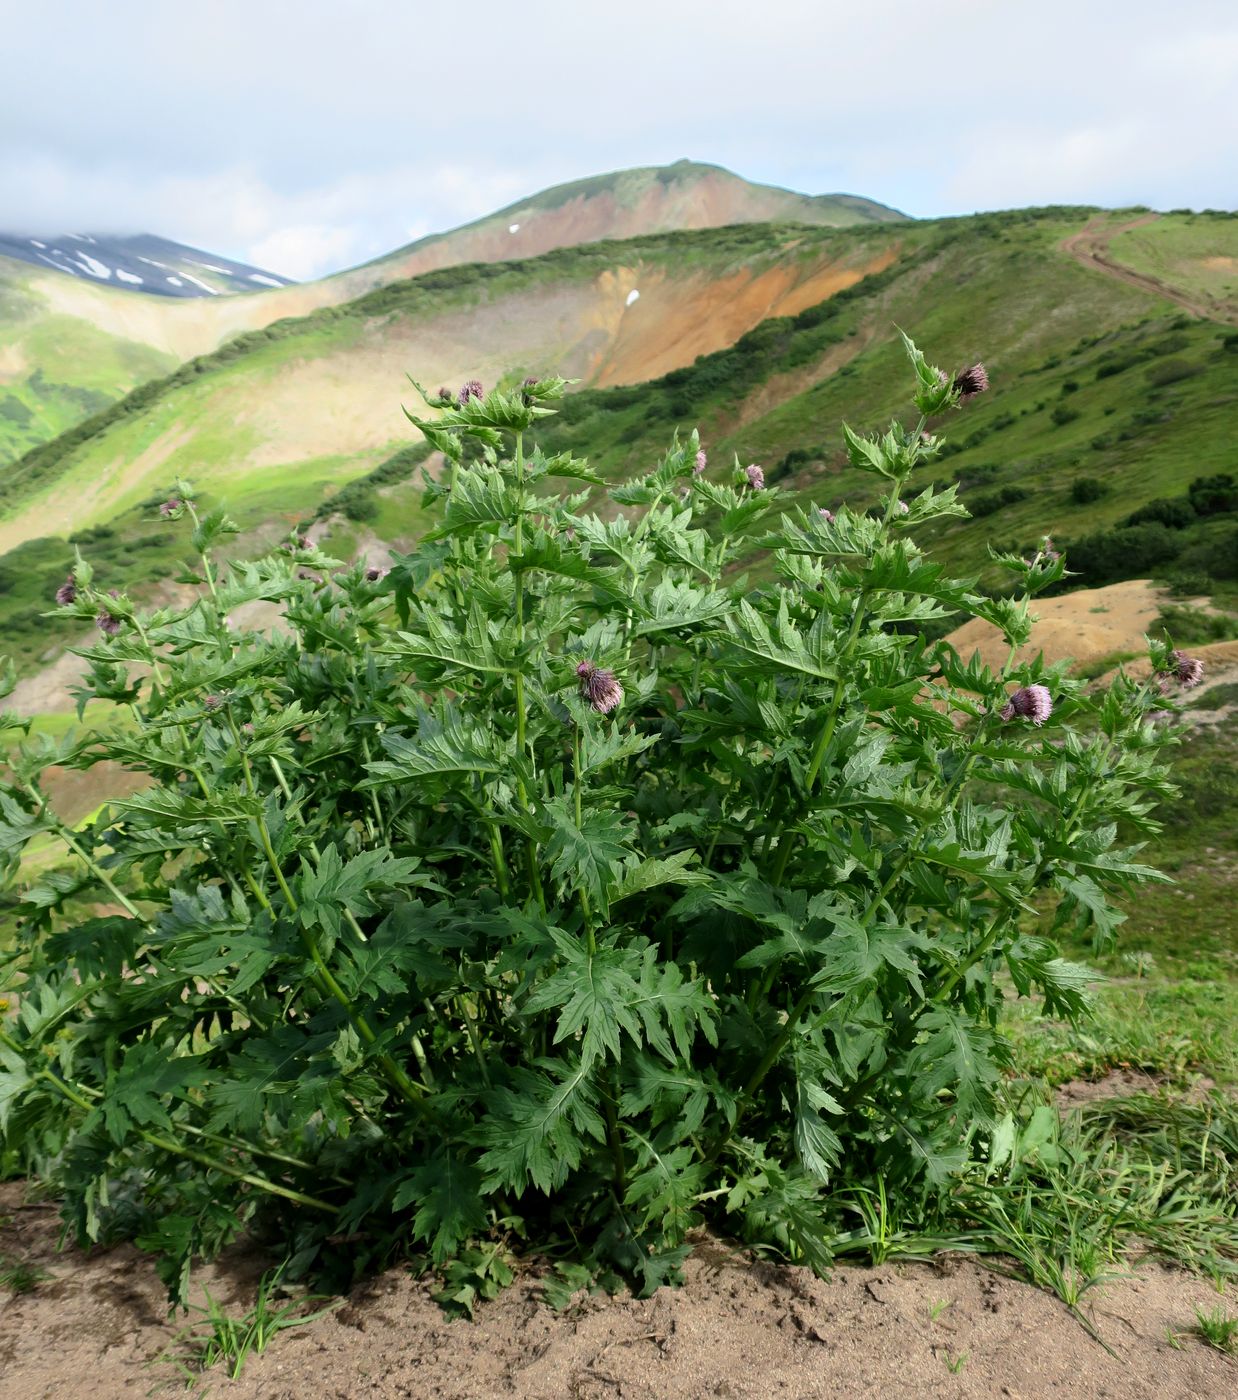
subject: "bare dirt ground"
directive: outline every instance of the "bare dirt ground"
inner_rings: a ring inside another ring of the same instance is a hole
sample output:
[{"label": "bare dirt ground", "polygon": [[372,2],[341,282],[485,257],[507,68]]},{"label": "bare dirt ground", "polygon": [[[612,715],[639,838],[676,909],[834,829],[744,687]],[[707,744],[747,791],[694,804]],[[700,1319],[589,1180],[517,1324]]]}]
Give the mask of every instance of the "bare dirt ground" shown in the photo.
[{"label": "bare dirt ground", "polygon": [[[558,1314],[543,1301],[537,1269],[528,1269],[498,1300],[481,1306],[475,1322],[447,1319],[430,1296],[433,1287],[396,1267],[361,1287],[317,1321],[282,1334],[231,1383],[218,1368],[201,1377],[210,1394],[244,1400],[492,1400],[653,1400],[704,1397],[859,1397],[1041,1400],[1162,1400],[1229,1396],[1238,1388],[1238,1365],[1191,1334],[1196,1307],[1215,1308],[1218,1297],[1209,1284],[1150,1261],[1088,1295],[1085,1311],[1103,1346],[1055,1298],[961,1255],[873,1268],[840,1265],[826,1283],[805,1269],[764,1263],[711,1237],[702,1237],[687,1266],[685,1285],[647,1299],[578,1295],[575,1305]],[[0,1307],[0,1400],[110,1400],[179,1390],[185,1382],[164,1354],[175,1354],[185,1320],[167,1320],[165,1296],[148,1258],[129,1245],[89,1254],[54,1252],[58,1221],[53,1206],[22,1204],[21,1187],[0,1185],[0,1249],[45,1269],[51,1277]],[[235,1314],[248,1308],[263,1260],[238,1249],[194,1278]]]},{"label": "bare dirt ground", "polygon": [[[1068,658],[1079,665],[1122,655],[1145,652],[1144,634],[1151,632],[1168,594],[1151,580],[1133,580],[1032,601],[1034,621],[1030,641],[1016,653],[1017,661],[1028,662],[1041,652],[1049,664]],[[977,653],[985,665],[997,669],[1005,663],[1009,649],[998,628],[978,618],[951,632],[947,639],[965,660]],[[1188,648],[1193,656],[1229,663],[1235,643],[1223,642]],[[1125,665],[1129,674],[1140,674],[1140,660],[1134,659]],[[1207,599],[1182,600],[1206,608]]]}]

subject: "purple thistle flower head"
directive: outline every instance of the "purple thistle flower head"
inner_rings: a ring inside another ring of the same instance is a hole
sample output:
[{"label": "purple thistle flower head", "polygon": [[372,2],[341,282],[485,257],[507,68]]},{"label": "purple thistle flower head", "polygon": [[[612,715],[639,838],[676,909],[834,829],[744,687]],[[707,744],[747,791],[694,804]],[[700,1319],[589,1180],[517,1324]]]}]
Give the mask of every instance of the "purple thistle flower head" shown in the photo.
[{"label": "purple thistle flower head", "polygon": [[462,409],[471,397],[480,399],[484,397],[484,390],[480,381],[473,379],[466,382],[461,388],[457,396],[457,406]]},{"label": "purple thistle flower head", "polygon": [[531,406],[534,401],[532,394],[529,391],[538,384],[539,381],[536,376],[529,376],[524,379],[521,388],[521,400],[524,406]]},{"label": "purple thistle flower head", "polygon": [[162,517],[167,518],[171,517],[174,513],[180,509],[183,503],[179,498],[172,496],[159,505],[159,512]]},{"label": "purple thistle flower head", "polygon": [[121,630],[121,620],[112,614],[104,607],[99,609],[95,619],[97,627],[109,637],[115,637]]},{"label": "purple thistle flower head", "polygon": [[76,584],[72,573],[70,573],[63,584],[57,590],[55,596],[56,603],[61,606],[67,606],[73,604],[76,599]]},{"label": "purple thistle flower head", "polygon": [[437,390],[436,398],[440,405],[445,406],[451,405],[455,400],[455,396],[449,387],[443,386]]},{"label": "purple thistle flower head", "polygon": [[822,520],[827,524],[833,524],[835,518],[833,513],[829,509],[822,507],[818,507],[818,513]]},{"label": "purple thistle flower head", "polygon": [[960,371],[953,377],[952,388],[960,394],[960,403],[966,402],[989,388],[989,381],[983,364],[979,363]]},{"label": "purple thistle flower head", "polygon": [[1204,676],[1204,665],[1202,661],[1192,657],[1180,650],[1174,650],[1171,654],[1171,660],[1175,668],[1174,675],[1183,689],[1191,689],[1201,684]]},{"label": "purple thistle flower head", "polygon": [[899,500],[897,503],[898,514],[903,515],[907,515],[910,509],[909,505],[903,500]]},{"label": "purple thistle flower head", "polygon": [[765,488],[765,475],[762,467],[754,463],[748,465],[745,469],[745,474],[749,487],[754,490],[761,490]]},{"label": "purple thistle flower head", "polygon": [[700,476],[705,472],[707,465],[707,456],[705,451],[702,449],[696,453],[693,471],[693,476]]},{"label": "purple thistle flower head", "polygon": [[613,671],[599,668],[593,661],[585,660],[578,664],[576,671],[579,678],[581,698],[587,701],[597,713],[608,714],[620,705],[624,696],[623,688]]},{"label": "purple thistle flower head", "polygon": [[1016,690],[1009,698],[999,713],[1001,719],[1006,722],[1016,717],[1029,719],[1034,725],[1041,726],[1053,711],[1052,698],[1048,689],[1039,683]]},{"label": "purple thistle flower head", "polygon": [[210,711],[220,708],[223,702],[220,695],[212,693],[205,696],[203,700],[204,708]]}]

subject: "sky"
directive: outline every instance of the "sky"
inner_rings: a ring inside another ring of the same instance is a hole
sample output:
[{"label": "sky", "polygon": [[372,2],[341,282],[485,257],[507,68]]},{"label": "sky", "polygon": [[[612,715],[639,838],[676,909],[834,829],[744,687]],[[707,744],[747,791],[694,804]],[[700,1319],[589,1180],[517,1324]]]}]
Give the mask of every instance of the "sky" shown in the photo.
[{"label": "sky", "polygon": [[749,179],[813,193],[857,192],[921,218],[1052,202],[1232,209],[1238,202],[1238,2],[1205,0],[995,0],[809,0],[621,0],[428,3],[424,0],[210,0],[194,7],[142,0],[0,0],[0,228],[16,233],[152,232],[303,280],[359,263],[430,232],[452,228],[550,185],[606,171],[688,158],[722,165]]}]

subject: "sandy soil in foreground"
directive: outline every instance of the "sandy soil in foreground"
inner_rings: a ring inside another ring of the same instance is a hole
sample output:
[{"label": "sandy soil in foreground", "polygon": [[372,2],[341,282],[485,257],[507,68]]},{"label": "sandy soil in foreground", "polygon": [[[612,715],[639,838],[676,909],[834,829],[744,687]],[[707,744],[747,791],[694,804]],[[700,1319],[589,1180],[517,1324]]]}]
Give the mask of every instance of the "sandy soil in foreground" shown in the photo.
[{"label": "sandy soil in foreground", "polygon": [[[1196,1305],[1211,1310],[1220,1300],[1209,1284],[1151,1261],[1088,1295],[1086,1315],[1109,1348],[1097,1342],[1055,1298],[959,1255],[873,1268],[839,1266],[828,1283],[801,1268],[770,1265],[706,1236],[688,1262],[685,1286],[644,1299],[579,1296],[575,1307],[557,1314],[543,1302],[533,1269],[470,1322],[448,1320],[430,1297],[430,1287],[397,1267],[362,1286],[324,1318],[282,1334],[231,1383],[218,1369],[202,1377],[211,1394],[243,1400],[352,1400],[358,1397],[451,1400],[611,1400],[693,1400],[697,1397],[915,1397],[1139,1400],[1223,1397],[1238,1392],[1238,1365],[1190,1334]],[[0,1251],[38,1263],[52,1275],[32,1293],[11,1298],[0,1309],[0,1400],[108,1400],[180,1390],[184,1379],[160,1354],[175,1350],[180,1321],[165,1320],[165,1298],[150,1260],[128,1245],[87,1255],[54,1252],[59,1217],[51,1205],[22,1205],[19,1184],[0,1185]],[[236,1315],[248,1308],[262,1260],[240,1250],[194,1276],[196,1295],[203,1284]]]}]

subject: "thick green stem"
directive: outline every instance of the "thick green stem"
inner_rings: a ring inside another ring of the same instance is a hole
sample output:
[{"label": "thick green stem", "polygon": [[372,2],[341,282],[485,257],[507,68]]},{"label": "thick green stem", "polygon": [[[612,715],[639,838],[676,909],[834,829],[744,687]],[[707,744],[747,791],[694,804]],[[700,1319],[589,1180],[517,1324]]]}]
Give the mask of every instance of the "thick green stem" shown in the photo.
[{"label": "thick green stem", "polygon": [[[520,653],[514,675],[514,700],[516,712],[516,732],[517,750],[522,762],[527,753],[527,725],[525,689],[522,669],[525,637],[524,624],[524,572],[522,568],[515,574],[515,614],[518,649]],[[526,844],[526,859],[531,889],[544,916],[546,904],[541,880],[536,844],[530,837]],[[515,460],[518,496],[523,497],[524,471],[523,432],[515,431]],[[518,558],[523,552],[523,499],[520,500],[514,527],[513,552]],[[532,811],[523,777],[517,777],[517,791],[522,808],[527,812]]]},{"label": "thick green stem", "polygon": [[[151,1145],[237,1179],[264,1191],[332,1214],[338,1213],[339,1207],[237,1167],[201,1152],[169,1140],[142,1128],[137,1128],[138,1135]],[[38,1077],[48,1079],[66,1099],[85,1111],[92,1111],[95,1106],[78,1086],[73,1085],[46,1068],[38,1072]],[[0,1041],[24,1059],[23,1047],[1,1030]]]},{"label": "thick green stem", "polygon": [[[574,813],[577,830],[581,830],[583,825],[582,816],[581,747],[581,725],[577,722],[573,729],[573,783]],[[591,957],[596,951],[596,941],[587,893],[582,885],[579,889],[579,894],[586,935],[587,947]]]},{"label": "thick green stem", "polygon": [[491,1087],[491,1080],[482,1045],[474,1019],[469,1013],[466,996],[462,995],[456,999],[460,1012],[465,1025],[469,1041],[483,1081],[487,1087]]},{"label": "thick green stem", "polygon": [[[326,963],[311,931],[298,920],[298,932],[314,965],[320,986],[341,1005],[361,1039],[369,1046],[375,1046],[379,1039],[365,1017],[353,1004],[352,1000],[334,977]],[[295,915],[299,906],[282,872],[264,815],[259,811],[255,823],[271,870],[291,913]],[[377,1058],[388,1078],[405,1100],[423,1111],[428,1111],[422,1094],[388,1052],[380,1051]],[[258,795],[247,755],[241,746],[234,721],[229,717],[241,756],[246,788],[250,796],[256,799]],[[262,901],[269,911],[270,906],[263,896]],[[257,892],[259,887],[253,881],[252,888]]]},{"label": "thick green stem", "polygon": [[45,797],[29,783],[24,783],[23,788],[39,805],[40,815],[46,814],[51,817],[56,834],[83,862],[95,877],[133,918],[145,922],[140,912],[130,899],[117,887],[110,877],[78,843],[68,829],[50,810]]},{"label": "thick green stem", "polygon": [[614,1168],[615,1185],[618,1198],[621,1203],[626,1195],[627,1184],[625,1156],[617,1118],[613,1089],[616,1077],[612,1074],[609,1082],[603,1090],[602,1096],[604,1115],[607,1127],[607,1136]]}]

